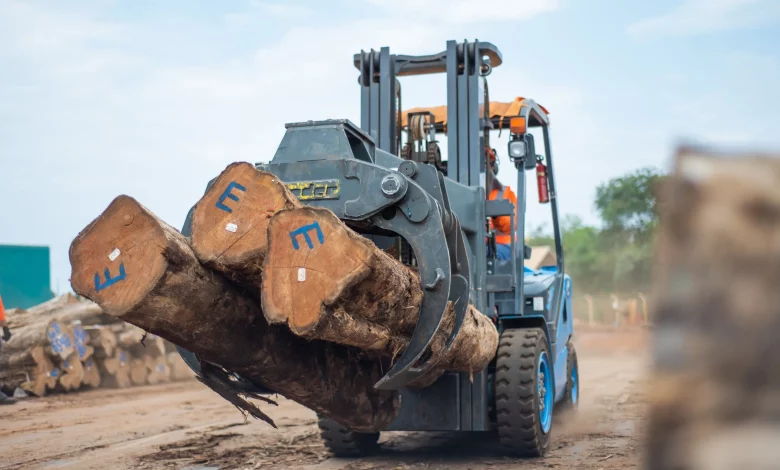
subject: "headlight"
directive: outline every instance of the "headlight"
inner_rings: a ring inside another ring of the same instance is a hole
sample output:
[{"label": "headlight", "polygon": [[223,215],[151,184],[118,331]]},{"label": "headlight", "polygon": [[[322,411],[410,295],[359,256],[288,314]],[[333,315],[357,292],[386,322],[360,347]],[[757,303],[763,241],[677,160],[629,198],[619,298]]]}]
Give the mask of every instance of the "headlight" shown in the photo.
[{"label": "headlight", "polygon": [[509,144],[509,156],[512,158],[521,158],[525,156],[526,152],[526,145],[524,141],[511,141]]}]

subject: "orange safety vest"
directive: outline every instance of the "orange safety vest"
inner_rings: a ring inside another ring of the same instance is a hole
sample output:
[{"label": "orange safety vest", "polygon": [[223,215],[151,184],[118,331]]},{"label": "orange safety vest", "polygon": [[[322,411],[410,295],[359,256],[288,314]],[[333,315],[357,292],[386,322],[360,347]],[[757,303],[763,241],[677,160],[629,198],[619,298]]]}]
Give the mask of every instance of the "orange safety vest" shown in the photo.
[{"label": "orange safety vest", "polygon": [[[511,220],[510,216],[500,216],[491,218],[491,227],[495,228],[496,236],[496,244],[510,245],[514,231],[511,225]],[[515,194],[508,186],[504,186],[500,193],[497,189],[493,189],[489,196],[489,200],[498,200],[508,199],[515,207],[515,222],[517,218],[517,199]]]}]

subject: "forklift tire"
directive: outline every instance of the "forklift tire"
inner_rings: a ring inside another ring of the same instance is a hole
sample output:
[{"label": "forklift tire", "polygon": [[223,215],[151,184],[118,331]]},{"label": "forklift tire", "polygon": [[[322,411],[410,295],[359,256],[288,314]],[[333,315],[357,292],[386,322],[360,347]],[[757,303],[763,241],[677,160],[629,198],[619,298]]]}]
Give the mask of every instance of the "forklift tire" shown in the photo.
[{"label": "forklift tire", "polygon": [[548,448],[554,397],[552,362],[544,331],[538,328],[505,329],[501,335],[497,357],[495,381],[496,416],[500,442],[508,451],[523,457],[542,457]]},{"label": "forklift tire", "polygon": [[579,392],[580,378],[576,349],[570,340],[567,344],[568,353],[567,360],[567,371],[568,377],[564,397],[560,405],[562,409],[568,412],[577,410],[579,403]]},{"label": "forklift tire", "polygon": [[362,433],[351,431],[342,425],[332,420],[319,416],[318,425],[323,443],[328,450],[336,457],[352,457],[372,454],[378,450],[379,446],[378,442],[380,434],[379,432],[371,433]]}]

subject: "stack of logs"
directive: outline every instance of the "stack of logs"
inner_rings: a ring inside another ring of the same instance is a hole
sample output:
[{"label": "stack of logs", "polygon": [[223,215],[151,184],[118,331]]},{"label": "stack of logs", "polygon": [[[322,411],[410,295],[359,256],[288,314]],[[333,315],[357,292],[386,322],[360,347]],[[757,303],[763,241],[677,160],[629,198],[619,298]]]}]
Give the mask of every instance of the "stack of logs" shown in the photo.
[{"label": "stack of logs", "polygon": [[134,385],[151,384],[184,379],[193,375],[170,343],[155,335],[147,335],[139,328],[108,315],[95,303],[81,300],[69,293],[28,309],[9,309],[7,316],[13,335],[0,349],[0,389],[10,394],[18,387],[35,396],[43,396],[48,392],[70,392],[84,388],[111,387],[122,388]]},{"label": "stack of logs", "polygon": [[[232,403],[266,421],[272,420],[239,395],[250,396],[232,381],[233,374],[295,401],[354,430],[368,432],[385,428],[396,416],[399,404],[397,391],[377,390],[375,384],[404,350],[419,319],[423,293],[418,272],[364,238],[326,209],[303,206],[281,181],[247,163],[232,163],[215,179],[192,211],[188,239],[130,196],[120,195],[74,239],[70,251],[73,291],[96,302],[106,312],[194,352],[205,365],[198,378]],[[470,305],[462,328],[449,351],[444,347],[455,322],[451,304],[427,353],[437,366],[410,386],[425,387],[448,371],[476,372],[484,369],[495,356],[498,340],[496,326]]]}]

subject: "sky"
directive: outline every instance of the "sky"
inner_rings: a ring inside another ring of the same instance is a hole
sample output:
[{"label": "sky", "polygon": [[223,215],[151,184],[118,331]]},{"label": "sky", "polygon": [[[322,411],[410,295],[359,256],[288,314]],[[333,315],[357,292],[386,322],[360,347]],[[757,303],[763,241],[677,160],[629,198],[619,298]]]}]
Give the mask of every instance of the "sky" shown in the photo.
[{"label": "sky", "polygon": [[[131,195],[172,225],[180,227],[190,207],[200,198],[207,182],[233,161],[270,161],[283,134],[285,122],[344,117],[360,124],[360,96],[351,56],[359,51],[388,46],[393,54],[429,54],[445,50],[447,39],[492,41],[501,51],[505,62],[489,76],[491,99],[505,102],[520,96],[534,99],[550,111],[557,188],[561,213],[580,216],[586,223],[599,223],[592,203],[597,184],[644,166],[668,169],[676,146],[682,142],[764,150],[780,150],[780,0],[657,0],[649,3],[620,0],[308,0],[159,1],[143,0],[0,0],[0,244],[48,245],[51,249],[52,289],[58,293],[70,290],[68,248],[73,238],[119,194]],[[446,79],[443,75],[402,79],[404,108],[446,104]],[[513,180],[504,141],[492,140],[502,159],[500,179]],[[545,223],[545,208],[529,205],[529,224]]]}]

